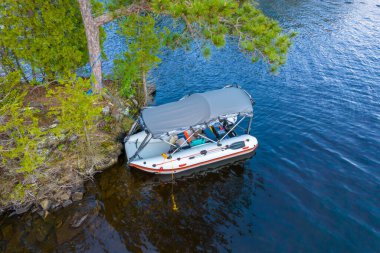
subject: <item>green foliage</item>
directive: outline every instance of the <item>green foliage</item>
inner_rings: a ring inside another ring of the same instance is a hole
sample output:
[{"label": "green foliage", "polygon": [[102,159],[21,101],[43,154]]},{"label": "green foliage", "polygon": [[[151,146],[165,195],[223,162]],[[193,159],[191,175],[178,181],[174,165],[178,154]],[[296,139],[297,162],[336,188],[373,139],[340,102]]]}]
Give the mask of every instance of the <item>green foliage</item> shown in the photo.
[{"label": "green foliage", "polygon": [[99,16],[105,12],[105,8],[102,2],[101,2],[94,0],[90,0],[92,12],[93,16],[95,17]]},{"label": "green foliage", "polygon": [[[141,13],[133,13],[123,18],[119,25],[119,33],[125,37],[128,46],[126,52],[115,60],[115,78],[119,81],[122,94],[128,97],[136,94],[136,88],[141,87],[143,76],[160,62],[159,55],[165,48],[174,49],[181,47],[189,48],[190,42],[194,41],[197,45],[201,45],[203,54],[208,59],[211,53],[210,45],[220,48],[225,46],[227,42],[226,37],[237,38],[240,50],[250,56],[253,63],[261,59],[267,63],[272,72],[276,72],[280,66],[285,63],[288,50],[291,45],[291,38],[295,36],[294,32],[285,34],[277,22],[263,14],[252,1],[221,0],[150,0],[149,5],[149,10]],[[138,6],[139,2],[120,0],[115,0],[107,5],[108,10],[112,11],[133,4]]]},{"label": "green foliage", "polygon": [[39,143],[43,134],[38,124],[38,119],[36,115],[38,111],[32,108],[23,105],[26,92],[16,87],[16,86],[21,79],[14,76],[10,79],[10,76],[1,80],[2,84],[7,83],[6,87],[13,87],[7,93],[2,95],[2,102],[0,105],[0,112],[2,124],[0,124],[0,133],[1,137],[0,148],[0,160],[3,166],[10,166],[17,160],[17,173],[31,173],[42,164],[44,160],[42,155],[37,152]]},{"label": "green foliage", "polygon": [[[91,148],[90,139],[95,140],[94,132],[97,118],[101,115],[101,107],[98,103],[101,95],[87,95],[86,91],[91,88],[89,81],[81,79],[69,81],[50,87],[47,93],[48,99],[42,98],[48,110],[47,115],[28,105],[30,100],[33,88],[26,88],[20,83],[21,75],[15,72],[0,78],[0,192],[0,206],[9,205],[9,203],[22,203],[32,196],[36,196],[38,188],[48,173],[47,168],[56,161],[56,155],[64,151],[66,155],[70,155],[70,151],[74,151],[83,160],[87,160],[87,157],[92,157],[91,153],[83,153]],[[60,122],[53,127],[40,127],[42,123],[46,126],[46,120],[51,122],[54,118]],[[76,143],[67,141],[74,135],[78,136]],[[86,164],[77,169],[87,169]],[[31,177],[38,181],[30,183]]]},{"label": "green foliage", "polygon": [[48,114],[55,117],[59,122],[57,127],[43,131],[39,125],[41,117],[36,109],[25,105],[25,98],[27,91],[22,90],[19,84],[20,78],[13,77],[12,79],[9,77],[0,79],[0,83],[8,82],[7,87],[14,87],[6,92],[0,93],[1,97],[0,118],[2,122],[0,125],[0,159],[2,166],[9,168],[17,168],[13,173],[24,174],[28,174],[32,173],[45,162],[46,158],[40,147],[47,137],[52,135],[63,139],[67,136],[78,135],[85,144],[89,145],[89,140],[88,136],[92,134],[96,127],[95,121],[100,115],[101,111],[101,107],[97,104],[101,95],[87,95],[85,92],[91,87],[88,80],[79,79],[76,81],[69,81],[48,91],[48,96],[51,100],[56,102],[56,105],[51,107]]},{"label": "green foliage", "polygon": [[57,78],[68,76],[80,66],[84,65],[88,61],[86,39],[78,4],[76,0],[32,0],[21,0],[17,1],[13,0],[3,0],[0,4],[0,62],[5,72],[8,73],[17,70],[22,74],[25,81],[36,81],[40,76],[45,80],[53,80]]},{"label": "green foliage", "polygon": [[[151,4],[154,12],[160,14],[166,14],[170,15],[174,18],[183,19],[187,24],[187,29],[184,30],[184,34],[186,34],[194,39],[202,41],[206,48],[209,41],[217,47],[221,47],[225,46],[227,36],[233,36],[238,38],[240,48],[244,52],[252,56],[253,63],[262,57],[270,66],[272,71],[276,71],[279,67],[285,63],[288,50],[291,44],[291,39],[296,34],[292,33],[286,35],[276,21],[267,17],[250,1],[216,0],[194,0],[188,1],[179,0],[175,1],[163,0],[153,0]],[[209,56],[209,51],[205,49],[205,56]]]},{"label": "green foliage", "polygon": [[25,185],[21,183],[19,183],[15,185],[11,191],[10,196],[4,196],[7,197],[13,202],[22,202],[25,197],[25,196],[28,191],[35,190],[32,184]]},{"label": "green foliage", "polygon": [[106,6],[107,10],[112,11],[116,10],[123,6],[127,6],[133,3],[135,1],[131,0],[112,0],[110,1],[106,1]]},{"label": "green foliage", "polygon": [[119,83],[121,88],[121,94],[128,97],[134,94],[135,90],[134,84],[140,84],[141,88],[142,79],[144,74],[157,65],[160,61],[158,54],[163,45],[164,39],[169,32],[167,29],[163,30],[157,29],[155,26],[155,21],[154,17],[150,15],[145,15],[132,14],[119,22],[119,33],[125,37],[128,44],[128,48],[126,52],[115,60],[115,68],[114,70],[115,76]]},{"label": "green foliage", "polygon": [[96,126],[95,121],[101,114],[101,107],[98,103],[101,96],[97,94],[89,95],[85,92],[92,88],[91,87],[89,80],[85,80],[79,77],[76,81],[69,81],[62,85],[48,91],[47,97],[55,97],[58,101],[58,105],[50,107],[49,115],[53,116],[60,122],[56,128],[51,129],[51,132],[58,136],[65,134],[69,136],[76,135],[88,140],[87,138],[94,130]]},{"label": "green foliage", "polygon": [[210,58],[211,54],[211,50],[209,46],[208,48],[207,46],[203,48],[203,54],[205,58]]},{"label": "green foliage", "polygon": [[15,71],[16,72],[12,72],[7,75],[3,77],[0,76],[0,115],[4,115],[2,111],[6,111],[4,107],[8,104],[11,104],[19,92],[18,86],[21,79],[21,76],[19,72]]}]

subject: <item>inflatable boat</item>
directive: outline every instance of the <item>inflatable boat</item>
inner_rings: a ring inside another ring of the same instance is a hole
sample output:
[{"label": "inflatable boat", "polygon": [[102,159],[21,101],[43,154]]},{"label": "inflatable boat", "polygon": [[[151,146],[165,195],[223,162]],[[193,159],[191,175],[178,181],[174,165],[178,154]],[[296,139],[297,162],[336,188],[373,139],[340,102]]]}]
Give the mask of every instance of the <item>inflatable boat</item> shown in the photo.
[{"label": "inflatable boat", "polygon": [[[246,155],[255,151],[258,146],[258,140],[250,134],[253,115],[253,100],[247,92],[239,87],[227,86],[221,89],[200,93],[191,94],[175,102],[153,107],[144,108],[124,140],[126,153],[129,166],[146,172],[158,174],[172,174],[207,166],[221,161]],[[239,131],[244,123],[243,132]]]}]

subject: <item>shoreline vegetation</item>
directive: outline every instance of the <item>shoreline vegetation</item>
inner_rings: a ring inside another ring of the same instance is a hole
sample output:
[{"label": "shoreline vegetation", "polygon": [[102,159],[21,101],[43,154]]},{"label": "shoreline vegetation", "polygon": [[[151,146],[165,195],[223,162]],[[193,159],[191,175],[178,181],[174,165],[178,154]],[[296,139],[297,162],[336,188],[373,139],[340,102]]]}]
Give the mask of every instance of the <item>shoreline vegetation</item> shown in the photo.
[{"label": "shoreline vegetation", "polygon": [[[20,84],[14,84],[7,94],[2,94],[2,103],[6,98],[8,106],[2,105],[0,120],[2,124],[0,128],[1,138],[0,193],[0,215],[19,215],[28,211],[37,212],[43,217],[47,216],[50,211],[65,207],[83,198],[85,181],[91,179],[93,175],[106,169],[117,163],[119,157],[123,152],[122,138],[129,129],[133,121],[119,105],[132,111],[138,109],[135,101],[115,95],[112,100],[96,94],[86,93],[91,87],[88,80],[79,78],[75,81],[64,84],[60,83],[24,87]],[[117,88],[114,82],[107,80],[103,83],[108,93],[117,94]],[[155,91],[154,86],[149,86],[149,92],[152,96]]]}]

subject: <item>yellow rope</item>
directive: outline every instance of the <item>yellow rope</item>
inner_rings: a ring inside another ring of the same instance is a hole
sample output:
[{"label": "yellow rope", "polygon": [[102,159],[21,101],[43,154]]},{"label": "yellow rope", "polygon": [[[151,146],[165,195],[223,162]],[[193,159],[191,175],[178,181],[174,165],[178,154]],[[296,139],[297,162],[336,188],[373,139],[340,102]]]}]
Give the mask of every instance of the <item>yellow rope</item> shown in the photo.
[{"label": "yellow rope", "polygon": [[178,207],[177,207],[173,191],[174,179],[174,174],[173,165],[173,161],[171,162],[172,166],[172,190],[171,197],[173,206],[172,210],[173,208],[173,211],[176,211],[174,212],[178,211]]},{"label": "yellow rope", "polygon": [[178,210],[175,200],[175,198],[173,194],[172,193],[171,199],[172,197],[173,207],[173,211],[177,212]]}]

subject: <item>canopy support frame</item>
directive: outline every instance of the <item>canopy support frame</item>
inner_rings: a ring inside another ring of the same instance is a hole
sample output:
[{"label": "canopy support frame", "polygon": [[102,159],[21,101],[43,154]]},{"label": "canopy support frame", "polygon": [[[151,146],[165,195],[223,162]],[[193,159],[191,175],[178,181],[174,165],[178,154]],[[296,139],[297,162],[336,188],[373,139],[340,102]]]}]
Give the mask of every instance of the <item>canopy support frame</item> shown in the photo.
[{"label": "canopy support frame", "polygon": [[126,143],[129,139],[131,135],[135,132],[136,128],[140,125],[139,120],[136,120],[133,124],[129,131],[127,135],[124,139],[124,143]]},{"label": "canopy support frame", "polygon": [[203,135],[198,133],[198,135],[205,139],[206,139],[214,143],[218,143],[217,142]]},{"label": "canopy support frame", "polygon": [[186,141],[181,144],[171,155],[174,155],[183,145],[184,147],[184,144],[188,142],[188,140],[196,133],[194,130],[193,132],[186,140]]},{"label": "canopy support frame", "polygon": [[128,159],[128,163],[129,163],[134,160],[137,155],[138,157],[138,155],[143,148],[145,148],[145,147],[149,142],[152,138],[154,136],[150,133],[148,133],[137,150],[136,151],[134,155],[130,157],[129,161]]},{"label": "canopy support frame", "polygon": [[217,144],[218,146],[222,145],[219,143],[231,132],[246,118],[246,116],[242,116],[244,117],[238,121],[240,122],[238,122],[233,126],[235,127],[233,127],[219,140],[218,140]]},{"label": "canopy support frame", "polygon": [[250,134],[251,128],[253,117],[250,117],[250,118],[247,130],[247,134]]}]

